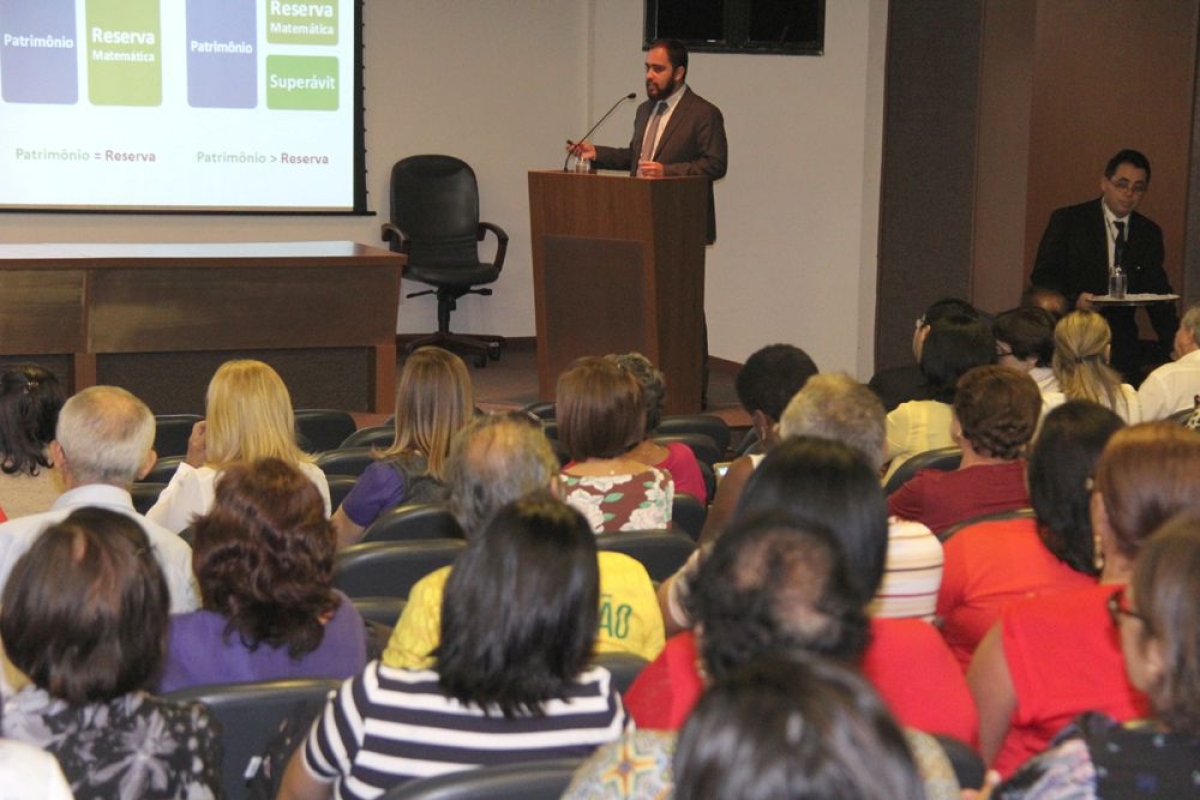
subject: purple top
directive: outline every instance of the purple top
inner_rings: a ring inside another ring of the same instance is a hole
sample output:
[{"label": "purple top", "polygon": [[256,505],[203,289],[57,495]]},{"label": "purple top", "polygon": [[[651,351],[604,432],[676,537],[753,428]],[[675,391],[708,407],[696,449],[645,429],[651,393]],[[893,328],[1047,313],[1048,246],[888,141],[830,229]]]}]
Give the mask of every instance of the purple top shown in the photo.
[{"label": "purple top", "polygon": [[394,461],[388,460],[375,461],[367,467],[342,502],[340,507],[351,523],[366,528],[385,510],[402,503],[417,502],[436,502],[444,500],[444,491],[440,482],[428,475],[424,458],[418,455],[411,455]]},{"label": "purple top", "polygon": [[286,649],[263,644],[253,650],[243,645],[236,631],[227,639],[223,636],[228,620],[216,612],[203,610],[171,616],[167,657],[159,693],[208,684],[248,682],[297,678],[346,678],[360,673],[366,663],[366,631],[364,621],[349,599],[339,591],[335,591],[340,603],[332,618],[326,623],[321,645],[298,659],[292,659]]}]

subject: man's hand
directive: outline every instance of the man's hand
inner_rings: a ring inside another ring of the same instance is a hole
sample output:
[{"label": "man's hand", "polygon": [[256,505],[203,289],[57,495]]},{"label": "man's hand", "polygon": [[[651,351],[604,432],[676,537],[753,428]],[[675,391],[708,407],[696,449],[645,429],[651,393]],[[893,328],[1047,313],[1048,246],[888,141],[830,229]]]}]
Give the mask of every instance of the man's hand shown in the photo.
[{"label": "man's hand", "polygon": [[638,163],[638,176],[655,178],[664,176],[664,167],[662,163],[652,161],[640,160]]},{"label": "man's hand", "polygon": [[566,148],[568,153],[582,159],[594,160],[596,156],[596,149],[594,145],[586,140],[575,143],[568,140]]},{"label": "man's hand", "polygon": [[198,469],[206,463],[206,420],[196,422],[189,437],[187,453],[185,461],[190,466]]},{"label": "man's hand", "polygon": [[1075,305],[1076,309],[1093,309],[1093,304],[1092,300],[1095,296],[1094,294],[1087,292],[1081,292],[1078,297]]}]

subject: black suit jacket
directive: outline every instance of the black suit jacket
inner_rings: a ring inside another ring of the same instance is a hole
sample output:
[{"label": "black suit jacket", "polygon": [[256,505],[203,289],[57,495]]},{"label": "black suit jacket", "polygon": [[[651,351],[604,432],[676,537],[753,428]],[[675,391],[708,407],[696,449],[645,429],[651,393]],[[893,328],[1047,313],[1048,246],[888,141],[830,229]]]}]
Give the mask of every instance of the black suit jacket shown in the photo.
[{"label": "black suit jacket", "polygon": [[[1059,209],[1053,212],[1040,242],[1031,279],[1032,285],[1060,290],[1073,306],[1081,292],[1103,295],[1108,293],[1108,234],[1100,199]],[[1123,265],[1127,275],[1129,293],[1174,293],[1163,267],[1164,246],[1161,228],[1147,217],[1135,212],[1130,215]],[[1138,379],[1140,369],[1137,328],[1134,319],[1134,307],[1110,307],[1102,310],[1112,330],[1113,364],[1134,382]],[[1160,343],[1154,359],[1164,359],[1169,352],[1178,326],[1178,317],[1174,303],[1157,303],[1145,307]]]},{"label": "black suit jacket", "polygon": [[[1100,198],[1082,204],[1061,208],[1053,212],[1040,242],[1031,278],[1032,285],[1059,290],[1073,305],[1081,291],[1102,295],[1108,292],[1108,235]],[[1173,293],[1163,267],[1164,248],[1162,231],[1158,224],[1134,211],[1130,216],[1123,262],[1128,278],[1127,292],[1132,293]]]},{"label": "black suit jacket", "polygon": [[[716,106],[700,97],[688,88],[681,97],[659,139],[653,160],[663,164],[666,176],[703,176],[708,178],[708,206],[707,239],[711,244],[716,237],[715,211],[712,182],[726,175],[727,161],[727,142],[722,113]],[[595,166],[600,169],[626,170],[636,175],[637,160],[650,116],[658,101],[647,100],[638,107],[631,141],[629,147],[619,148],[596,146]]]}]

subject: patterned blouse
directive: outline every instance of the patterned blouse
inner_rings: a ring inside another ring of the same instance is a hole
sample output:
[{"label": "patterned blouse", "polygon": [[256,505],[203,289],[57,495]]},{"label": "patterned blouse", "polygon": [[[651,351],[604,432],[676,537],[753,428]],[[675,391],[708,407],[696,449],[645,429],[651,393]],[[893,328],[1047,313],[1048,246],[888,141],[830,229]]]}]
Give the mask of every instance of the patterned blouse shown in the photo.
[{"label": "patterned blouse", "polygon": [[1179,798],[1200,796],[1200,741],[1195,737],[1165,732],[1148,723],[1122,723],[1099,712],[1089,712],[1080,716],[1057,736],[1051,748],[1031,759],[992,793],[994,800],[1086,800],[1103,797],[1107,800],[1121,800],[1125,798]]},{"label": "patterned blouse", "polygon": [[671,524],[674,487],[671,477],[661,470],[652,467],[638,474],[609,476],[575,476],[565,473],[560,476],[565,489],[565,501],[583,514],[595,533],[643,530],[664,530]]},{"label": "patterned blouse", "polygon": [[56,757],[77,800],[168,800],[209,800],[220,796],[220,729],[203,704],[177,705],[139,691],[105,702],[77,705],[51,697],[43,690],[30,686],[6,699],[3,716],[3,735],[43,748]]}]

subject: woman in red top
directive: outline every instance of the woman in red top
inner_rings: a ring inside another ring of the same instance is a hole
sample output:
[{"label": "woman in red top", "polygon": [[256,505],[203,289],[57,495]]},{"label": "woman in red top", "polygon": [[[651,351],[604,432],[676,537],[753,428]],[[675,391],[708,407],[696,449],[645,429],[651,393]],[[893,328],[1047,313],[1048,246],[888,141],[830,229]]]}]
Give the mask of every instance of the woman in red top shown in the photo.
[{"label": "woman in red top", "polygon": [[1124,423],[1113,411],[1085,401],[1072,401],[1048,413],[1029,461],[1029,492],[1037,519],[1027,517],[979,523],[962,529],[944,542],[944,571],[936,605],[941,633],[965,671],[979,642],[1011,602],[1031,596],[1094,585],[1097,572],[1094,563],[1087,482],[1107,441]]},{"label": "woman in red top", "polygon": [[1113,435],[1098,462],[1091,501],[1091,520],[1096,539],[1100,585],[1021,601],[1009,607],[980,644],[967,676],[980,711],[982,756],[1004,777],[1047,746],[1053,736],[1085,710],[1102,711],[1120,722],[1144,716],[1149,708],[1146,697],[1128,682],[1120,647],[1105,606],[1114,589],[1128,583],[1143,542],[1163,523],[1179,512],[1200,513],[1200,436],[1166,421],[1122,429]]}]

